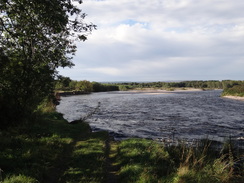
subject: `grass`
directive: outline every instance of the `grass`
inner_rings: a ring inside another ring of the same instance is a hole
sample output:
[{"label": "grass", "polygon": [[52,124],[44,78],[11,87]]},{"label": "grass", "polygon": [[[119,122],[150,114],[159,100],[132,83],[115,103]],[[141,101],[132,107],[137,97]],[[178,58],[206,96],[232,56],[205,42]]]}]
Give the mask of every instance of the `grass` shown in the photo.
[{"label": "grass", "polygon": [[88,124],[84,123],[73,125],[68,124],[59,113],[49,113],[49,115],[41,116],[43,118],[29,126],[24,126],[7,130],[0,133],[1,144],[0,149],[0,167],[2,171],[1,173],[0,182],[64,182],[101,182],[103,178],[103,167],[105,159],[105,151],[104,153],[105,142],[109,134],[104,132],[92,133]]},{"label": "grass", "polygon": [[107,138],[107,134],[103,133],[105,132],[101,132],[99,133],[95,133],[91,135],[89,139],[82,140],[77,142],[71,155],[71,159],[72,159],[69,165],[69,167],[64,173],[63,177],[61,178],[62,182],[75,182],[73,183],[80,182],[88,182],[86,183],[95,182],[102,182],[105,178],[104,168],[106,160],[105,151],[105,141]]},{"label": "grass", "polygon": [[64,120],[60,114],[53,112],[44,115],[31,125],[19,126],[0,132],[0,138],[1,142],[0,151],[0,182],[5,183],[51,183],[55,182],[66,183],[112,183],[116,182],[127,183],[219,183],[240,183],[244,182],[243,157],[243,152],[237,151],[228,143],[224,146],[222,151],[218,152],[213,149],[208,141],[204,142],[201,146],[195,148],[186,146],[183,144],[179,146],[164,147],[163,145],[151,140],[141,139],[130,139],[119,142],[112,141],[107,132],[100,132],[92,133],[88,123],[69,124]]},{"label": "grass", "polygon": [[117,161],[120,165],[119,176],[119,182],[144,183],[150,182],[161,183],[221,183],[244,182],[243,162],[238,169],[234,169],[234,165],[237,161],[239,159],[230,152],[227,154],[222,154],[211,149],[210,145],[206,144],[203,146],[195,148],[183,145],[175,147],[174,146],[166,147],[150,140],[140,139],[130,139],[120,143],[118,147],[118,152]]},{"label": "grass", "polygon": [[119,145],[118,157],[118,161],[121,167],[119,172],[119,176],[120,182],[156,182],[166,175],[172,170],[173,166],[173,161],[169,157],[169,155],[160,144],[155,143],[155,142],[143,139],[131,139],[121,142]]}]

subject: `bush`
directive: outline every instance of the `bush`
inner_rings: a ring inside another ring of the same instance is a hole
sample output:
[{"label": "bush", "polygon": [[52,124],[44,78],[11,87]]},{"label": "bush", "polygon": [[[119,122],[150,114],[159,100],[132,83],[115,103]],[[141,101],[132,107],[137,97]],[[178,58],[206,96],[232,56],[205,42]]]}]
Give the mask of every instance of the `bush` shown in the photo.
[{"label": "bush", "polygon": [[244,97],[244,85],[234,85],[233,87],[224,89],[224,90],[222,95],[224,96],[228,95],[237,96]]},{"label": "bush", "polygon": [[5,183],[37,183],[39,182],[35,179],[34,178],[23,175],[20,175],[16,176],[12,176],[7,178],[2,182]]}]

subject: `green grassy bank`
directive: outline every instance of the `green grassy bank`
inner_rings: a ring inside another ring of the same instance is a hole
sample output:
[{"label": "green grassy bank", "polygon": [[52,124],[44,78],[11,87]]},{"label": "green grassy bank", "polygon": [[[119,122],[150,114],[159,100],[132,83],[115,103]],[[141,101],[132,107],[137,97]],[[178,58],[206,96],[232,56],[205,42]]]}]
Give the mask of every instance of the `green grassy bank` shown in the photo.
[{"label": "green grassy bank", "polygon": [[0,132],[0,138],[1,142],[0,151],[0,182],[7,183],[35,183],[39,182],[48,183],[62,182],[71,183],[111,183],[115,182],[128,183],[132,183],[136,182],[141,183],[201,183],[231,183],[229,182],[238,183],[244,182],[243,161],[239,161],[244,157],[242,153],[227,145],[221,152],[217,152],[210,147],[208,142],[196,148],[187,147],[183,145],[175,147],[166,147],[151,140],[139,139],[130,139],[119,142],[112,141],[107,132],[100,132],[92,133],[88,123],[69,124],[64,120],[60,114],[54,112],[44,114],[35,122],[31,125],[24,125],[6,130]]},{"label": "green grassy bank", "polygon": [[88,124],[83,123],[72,125],[68,124],[59,113],[50,113],[43,116],[36,122],[31,125],[14,128],[8,130],[0,133],[1,144],[0,149],[0,169],[1,167],[0,181],[8,183],[13,182],[21,182],[25,183],[40,182],[100,182],[104,179],[105,149],[105,142],[108,138],[108,134],[104,132],[92,133]]}]

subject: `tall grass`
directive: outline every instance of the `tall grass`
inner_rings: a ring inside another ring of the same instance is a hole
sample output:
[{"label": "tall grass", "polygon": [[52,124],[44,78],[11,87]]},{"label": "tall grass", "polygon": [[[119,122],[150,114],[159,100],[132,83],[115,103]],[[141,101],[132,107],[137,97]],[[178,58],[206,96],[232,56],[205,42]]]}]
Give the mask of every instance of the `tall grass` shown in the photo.
[{"label": "tall grass", "polygon": [[120,164],[121,168],[119,172],[120,182],[151,183],[155,182],[170,183],[219,183],[244,182],[243,173],[243,164],[236,170],[234,166],[238,158],[235,158],[232,152],[225,154],[218,152],[211,148],[210,144],[206,144],[203,146],[195,148],[184,145],[167,147],[166,148],[159,144],[148,140],[134,139],[120,142],[117,160]]}]

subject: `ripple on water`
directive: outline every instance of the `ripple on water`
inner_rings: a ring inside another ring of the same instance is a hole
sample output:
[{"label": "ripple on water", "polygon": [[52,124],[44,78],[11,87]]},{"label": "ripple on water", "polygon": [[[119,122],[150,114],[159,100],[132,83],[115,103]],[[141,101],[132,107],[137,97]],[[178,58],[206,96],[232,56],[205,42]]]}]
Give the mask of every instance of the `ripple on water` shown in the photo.
[{"label": "ripple on water", "polygon": [[80,118],[93,110],[100,103],[100,110],[87,120],[93,129],[98,130],[107,130],[119,138],[132,137],[139,137],[156,139],[157,138],[170,138],[173,136],[175,138],[194,139],[209,138],[216,140],[227,138],[231,136],[236,139],[242,139],[244,131],[244,102],[240,101],[222,98],[220,96],[222,90],[211,90],[213,91],[176,92],[160,94],[156,93],[136,92],[114,92],[96,93],[88,95],[83,95],[67,97],[62,97],[61,103],[57,107],[57,111],[63,113],[65,118],[70,121]]}]

